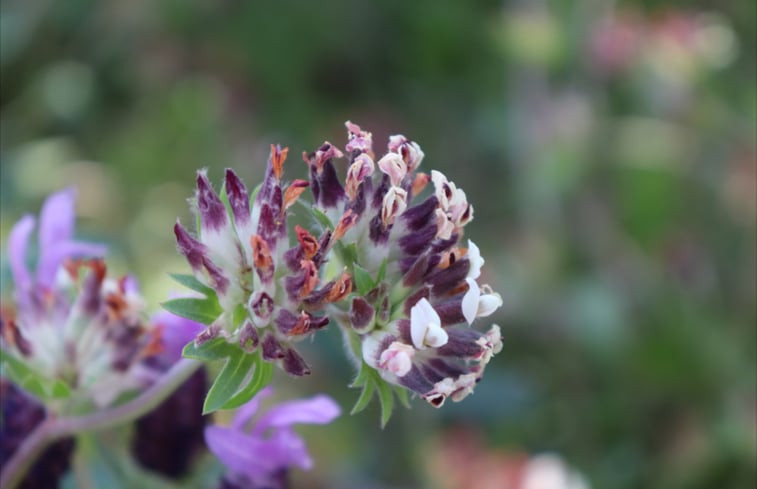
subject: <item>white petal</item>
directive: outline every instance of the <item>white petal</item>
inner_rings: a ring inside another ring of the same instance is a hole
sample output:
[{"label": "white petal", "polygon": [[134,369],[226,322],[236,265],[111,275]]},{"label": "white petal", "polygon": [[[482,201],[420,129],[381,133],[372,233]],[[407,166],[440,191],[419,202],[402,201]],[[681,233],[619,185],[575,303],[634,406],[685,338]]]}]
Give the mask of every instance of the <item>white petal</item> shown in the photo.
[{"label": "white petal", "polygon": [[444,345],[448,342],[448,335],[446,331],[437,323],[430,323],[425,335],[424,340],[424,344],[431,347],[436,348],[440,347]]},{"label": "white petal", "polygon": [[477,317],[485,317],[491,315],[497,309],[503,305],[503,301],[501,297],[498,293],[494,293],[490,294],[486,294],[480,297],[477,310]]},{"label": "white petal", "polygon": [[427,299],[423,298],[411,309],[411,338],[414,346],[418,349],[425,349],[424,341],[430,324],[441,325],[440,318]]},{"label": "white petal", "polygon": [[472,278],[466,278],[469,288],[462,300],[462,313],[469,325],[471,325],[477,316],[480,296],[480,290],[476,281]]},{"label": "white petal", "polygon": [[362,350],[363,360],[370,366],[375,369],[379,369],[378,359],[379,361],[379,349],[385,334],[374,333],[365,337],[362,342]]},{"label": "white petal", "polygon": [[480,271],[485,262],[485,261],[481,256],[480,251],[476,244],[470,240],[468,240],[468,250],[466,256],[470,263],[470,267],[468,273],[468,277],[476,279],[480,276]]}]

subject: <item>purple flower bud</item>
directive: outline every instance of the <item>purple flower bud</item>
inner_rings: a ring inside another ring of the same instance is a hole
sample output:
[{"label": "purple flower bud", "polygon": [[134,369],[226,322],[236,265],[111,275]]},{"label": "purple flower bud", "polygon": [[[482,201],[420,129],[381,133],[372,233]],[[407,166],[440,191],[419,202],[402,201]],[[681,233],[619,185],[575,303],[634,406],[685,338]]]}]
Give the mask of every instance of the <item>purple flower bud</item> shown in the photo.
[{"label": "purple flower bud", "polygon": [[241,330],[239,341],[240,346],[245,352],[250,353],[254,352],[258,346],[259,342],[259,338],[258,333],[254,325],[250,321],[246,321]]},{"label": "purple flower bud", "polygon": [[236,225],[241,228],[247,224],[251,219],[248,193],[246,187],[233,170],[227,167],[225,177],[225,188],[231,209],[234,216]]},{"label": "purple flower bud", "polygon": [[273,334],[269,333],[263,337],[261,346],[263,359],[269,361],[273,361],[281,359],[285,357],[285,351],[280,342],[275,338]]},{"label": "purple flower bud", "polygon": [[432,293],[438,296],[446,293],[454,289],[464,282],[470,266],[468,259],[462,259],[457,261],[448,267],[432,274],[428,279],[428,283],[432,285]]},{"label": "purple flower bud", "polygon": [[311,371],[307,364],[297,352],[292,348],[288,348],[282,361],[282,365],[285,371],[291,375],[298,376],[310,375]]},{"label": "purple flower bud", "polygon": [[361,297],[355,297],[351,303],[350,316],[350,321],[355,331],[361,334],[367,333],[371,328],[373,324],[375,316],[375,310],[366,300]]},{"label": "purple flower bud", "polygon": [[219,230],[227,224],[227,212],[225,206],[213,189],[209,181],[205,172],[202,171],[197,173],[197,204],[200,215],[203,230]]}]

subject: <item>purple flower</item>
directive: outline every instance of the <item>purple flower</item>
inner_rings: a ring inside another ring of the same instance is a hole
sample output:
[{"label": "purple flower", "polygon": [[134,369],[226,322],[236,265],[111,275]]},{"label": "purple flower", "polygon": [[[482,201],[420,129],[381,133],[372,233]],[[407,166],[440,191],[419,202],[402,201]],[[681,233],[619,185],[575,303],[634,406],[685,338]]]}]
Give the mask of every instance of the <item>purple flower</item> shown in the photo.
[{"label": "purple flower", "polygon": [[70,188],[51,195],[45,200],[40,215],[39,238],[39,257],[35,277],[27,267],[27,251],[31,234],[35,226],[35,217],[27,214],[12,228],[8,243],[8,253],[11,270],[16,289],[17,299],[21,307],[28,307],[33,301],[34,296],[51,290],[58,271],[65,258],[82,257],[102,257],[106,251],[105,245],[77,241],[73,239],[75,219],[75,190]]},{"label": "purple flower", "polygon": [[23,217],[11,230],[8,246],[9,261],[15,286],[15,311],[9,310],[0,317],[0,340],[5,354],[12,355],[49,380],[61,381],[69,390],[76,403],[88,398],[100,407],[112,403],[121,393],[142,387],[141,359],[151,353],[152,328],[144,322],[144,302],[133,277],[107,277],[107,268],[101,257],[106,251],[103,245],[76,241],[73,237],[75,218],[74,206],[75,190],[68,189],[47,197],[40,214],[39,239],[39,257],[35,272],[26,267],[30,236],[35,226],[35,218],[30,215]]},{"label": "purple flower", "polygon": [[313,466],[313,462],[306,448],[304,440],[292,430],[292,425],[299,423],[316,424],[327,424],[340,415],[340,408],[332,399],[324,395],[318,395],[308,399],[283,402],[271,408],[259,417],[255,423],[250,421],[258,410],[261,400],[271,395],[272,390],[267,387],[246,404],[240,408],[229,427],[212,426],[205,429],[205,439],[209,448],[229,470],[227,478],[242,486],[249,485],[255,487],[267,484],[275,484],[275,479],[281,471],[293,467],[309,470]]}]

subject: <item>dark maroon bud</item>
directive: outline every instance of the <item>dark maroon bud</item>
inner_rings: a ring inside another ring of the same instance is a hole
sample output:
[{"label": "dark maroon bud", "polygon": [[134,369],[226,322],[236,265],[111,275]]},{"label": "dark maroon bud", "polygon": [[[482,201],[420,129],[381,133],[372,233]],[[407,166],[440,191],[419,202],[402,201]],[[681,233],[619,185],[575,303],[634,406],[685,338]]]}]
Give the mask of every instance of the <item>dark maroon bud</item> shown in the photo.
[{"label": "dark maroon bud", "polygon": [[458,294],[460,295],[433,305],[440,318],[442,327],[466,322],[465,318],[462,312],[462,302],[463,294]]},{"label": "dark maroon bud", "polygon": [[286,351],[282,361],[282,365],[284,370],[291,375],[296,376],[310,375],[311,371],[309,367],[299,354],[293,348],[288,348]]},{"label": "dark maroon bud", "polygon": [[350,312],[350,321],[354,329],[359,333],[365,333],[369,331],[373,324],[375,316],[375,310],[366,300],[361,297],[355,297],[352,302]]},{"label": "dark maroon bud", "polygon": [[287,335],[294,329],[298,322],[299,316],[293,313],[286,309],[280,309],[278,314],[275,320],[275,323],[278,329],[282,334]]},{"label": "dark maroon bud", "polygon": [[236,224],[241,226],[249,222],[250,218],[250,214],[249,199],[247,189],[243,183],[232,169],[227,167],[225,177],[225,189]]},{"label": "dark maroon bud", "polygon": [[300,301],[300,295],[303,288],[305,284],[307,278],[307,274],[305,270],[300,271],[300,272],[290,275],[285,278],[285,288],[290,299],[296,302]]},{"label": "dark maroon bud", "polygon": [[204,172],[198,172],[197,179],[197,204],[201,219],[201,224],[203,229],[216,230],[220,229],[227,224],[227,212],[225,206],[213,189]]},{"label": "dark maroon bud", "polygon": [[437,351],[440,355],[465,358],[478,358],[484,352],[484,347],[477,342],[483,335],[479,332],[473,329],[465,329],[451,328],[446,330],[448,334],[448,342],[444,345],[438,348]]},{"label": "dark maroon bud", "polygon": [[29,356],[32,352],[32,348],[30,343],[22,334],[13,318],[5,318],[0,315],[0,337],[9,345],[14,346],[23,356]]},{"label": "dark maroon bud", "polygon": [[261,345],[263,359],[268,361],[272,361],[284,358],[285,354],[285,350],[280,343],[274,336],[275,335],[268,333],[264,338]]},{"label": "dark maroon bud", "polygon": [[206,255],[203,259],[203,265],[207,272],[208,272],[212,287],[222,294],[224,294],[228,288],[229,284],[229,280],[225,276],[220,268],[213,263]]},{"label": "dark maroon bud", "polygon": [[216,324],[212,324],[198,334],[195,339],[195,345],[198,347],[207,342],[218,337],[220,331],[220,327]]},{"label": "dark maroon bud", "polygon": [[176,480],[187,472],[193,459],[202,452],[204,445],[204,429],[207,417],[202,416],[202,407],[207,389],[207,376],[204,368],[197,371],[170,396],[156,408],[137,420],[131,445],[132,454],[143,467]]},{"label": "dark maroon bud", "polygon": [[423,287],[412,294],[406,299],[402,309],[409,318],[411,311],[412,307],[416,305],[417,302],[424,298],[428,299],[430,296],[430,292],[427,287]]},{"label": "dark maroon bud", "polygon": [[284,253],[284,260],[289,269],[295,272],[299,271],[301,268],[301,262],[304,258],[304,252],[301,246],[298,245],[291,248]]},{"label": "dark maroon bud", "polygon": [[435,240],[431,246],[431,250],[435,253],[441,253],[446,251],[453,247],[458,241],[459,236],[456,234],[452,234],[451,237],[445,240]]},{"label": "dark maroon bud", "polygon": [[310,330],[316,330],[324,328],[329,322],[329,316],[312,316],[310,319]]},{"label": "dark maroon bud", "polygon": [[424,254],[417,256],[413,264],[406,272],[403,277],[403,284],[407,287],[412,287],[421,282],[428,272],[429,255],[425,252]]},{"label": "dark maroon bud", "polygon": [[253,324],[249,320],[245,322],[240,333],[239,342],[240,346],[245,352],[250,353],[254,352],[259,344],[259,336],[257,330]]},{"label": "dark maroon bud", "polygon": [[383,175],[378,187],[376,189],[373,194],[373,199],[371,204],[373,208],[379,210],[382,208],[383,202],[384,197],[390,187],[390,180],[388,175],[384,174]]},{"label": "dark maroon bud", "polygon": [[270,317],[274,308],[274,303],[272,298],[265,292],[261,292],[253,295],[252,302],[250,306],[254,315],[266,322]]},{"label": "dark maroon bud", "polygon": [[315,290],[308,296],[303,300],[304,304],[311,308],[316,308],[323,304],[336,283],[336,281],[332,280],[319,289]]},{"label": "dark maroon bud", "polygon": [[417,255],[430,246],[436,235],[438,229],[435,222],[431,222],[419,230],[409,233],[402,237],[399,241],[400,246],[405,253],[409,255]]},{"label": "dark maroon bud", "polygon": [[365,210],[367,205],[367,196],[370,192],[372,184],[371,177],[366,178],[359,184],[356,195],[354,200],[349,203],[347,209],[351,209],[356,216],[361,216]]},{"label": "dark maroon bud", "polygon": [[269,247],[273,248],[276,241],[277,227],[275,222],[276,218],[272,209],[268,203],[262,203],[258,226],[258,234],[268,243]]},{"label": "dark maroon bud", "polygon": [[417,231],[427,225],[430,221],[434,221],[434,213],[438,205],[438,200],[433,194],[419,204],[408,208],[401,216],[408,228],[413,231]]},{"label": "dark maroon bud", "polygon": [[[310,188],[313,195],[313,202],[318,205],[320,196],[320,185],[318,171],[315,164],[309,164],[310,182]],[[314,152],[309,157],[310,161],[312,161],[314,157]]]},{"label": "dark maroon bud", "polygon": [[340,182],[335,168],[332,161],[329,160],[324,163],[322,170],[318,176],[320,191],[320,204],[324,207],[335,207],[340,201],[344,199],[344,190]]},{"label": "dark maroon bud", "polygon": [[367,293],[365,299],[370,303],[376,305],[381,299],[388,294],[388,288],[386,283],[382,282],[376,287]]},{"label": "dark maroon bud", "polygon": [[203,260],[206,250],[204,245],[190,235],[177,219],[174,229],[178,247],[178,251],[187,259],[190,265],[194,270],[198,270],[202,268]]},{"label": "dark maroon bud", "polygon": [[432,285],[432,293],[438,296],[453,290],[463,282],[467,275],[470,265],[469,259],[460,259],[448,267],[432,274],[428,279],[428,283]]},{"label": "dark maroon bud", "polygon": [[371,220],[369,224],[369,236],[372,241],[376,244],[381,244],[386,242],[388,238],[391,225],[389,227],[385,227],[382,221],[380,214],[376,214]]},{"label": "dark maroon bud", "polygon": [[429,382],[423,375],[420,370],[416,365],[413,365],[408,373],[399,379],[399,383],[412,391],[421,395],[425,394],[433,389],[433,383]]}]

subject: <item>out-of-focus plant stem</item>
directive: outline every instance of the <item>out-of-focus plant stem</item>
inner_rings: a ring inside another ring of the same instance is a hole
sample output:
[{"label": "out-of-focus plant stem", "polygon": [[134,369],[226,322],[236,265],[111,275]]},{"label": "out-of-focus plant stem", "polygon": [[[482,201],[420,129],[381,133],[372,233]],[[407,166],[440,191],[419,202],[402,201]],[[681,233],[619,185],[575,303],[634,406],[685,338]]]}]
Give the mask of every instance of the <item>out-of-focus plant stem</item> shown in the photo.
[{"label": "out-of-focus plant stem", "polygon": [[82,432],[101,430],[136,419],[156,407],[172,393],[203,364],[199,361],[188,359],[181,359],[152,385],[132,400],[112,408],[77,417],[48,417],[36,427],[18,448],[3,468],[0,478],[0,486],[4,489],[14,489],[21,481],[29,468],[43,450],[51,443],[59,439]]}]

